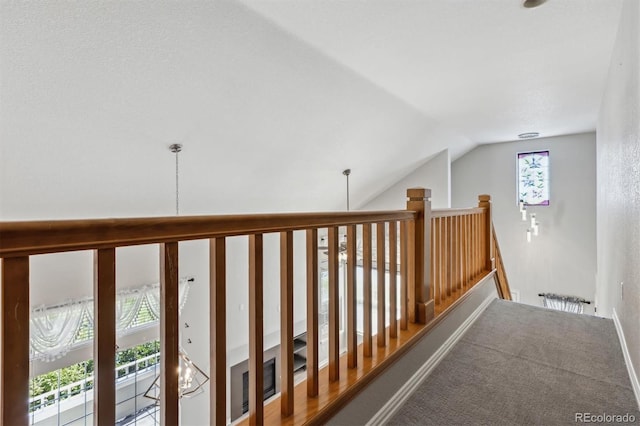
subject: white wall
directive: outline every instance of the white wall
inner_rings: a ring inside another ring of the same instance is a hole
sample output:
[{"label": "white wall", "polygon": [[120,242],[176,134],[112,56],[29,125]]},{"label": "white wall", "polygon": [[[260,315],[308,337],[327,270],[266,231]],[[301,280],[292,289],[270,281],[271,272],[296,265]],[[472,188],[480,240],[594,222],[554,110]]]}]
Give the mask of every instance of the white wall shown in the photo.
[{"label": "white wall", "polygon": [[432,190],[432,208],[449,208],[451,204],[451,162],[448,148],[432,157],[422,165],[418,167],[408,175],[392,185],[363,206],[361,210],[397,210],[406,208],[406,189],[416,187],[428,188]]},{"label": "white wall", "polygon": [[[595,294],[596,252],[595,161],[595,134],[589,133],[480,146],[454,162],[452,166],[452,207],[465,207],[477,205],[477,194],[491,194],[493,203],[493,219],[507,274],[511,288],[520,292],[520,302],[540,306],[542,301],[537,293],[550,292],[578,296],[594,302]],[[526,240],[526,231],[529,222],[522,222],[517,203],[516,186],[516,153],[549,149],[551,166],[550,175],[550,207],[528,207],[529,212],[536,213],[540,228],[540,235],[528,244]],[[585,307],[585,312],[593,312],[593,304]]]},{"label": "white wall", "polygon": [[[623,7],[622,17],[613,54],[597,127],[597,169],[598,173],[597,210],[598,275],[597,284],[599,307],[608,317],[615,310],[621,324],[636,373],[640,372],[640,157],[640,1],[626,0]],[[624,293],[620,284],[624,282]]]}]

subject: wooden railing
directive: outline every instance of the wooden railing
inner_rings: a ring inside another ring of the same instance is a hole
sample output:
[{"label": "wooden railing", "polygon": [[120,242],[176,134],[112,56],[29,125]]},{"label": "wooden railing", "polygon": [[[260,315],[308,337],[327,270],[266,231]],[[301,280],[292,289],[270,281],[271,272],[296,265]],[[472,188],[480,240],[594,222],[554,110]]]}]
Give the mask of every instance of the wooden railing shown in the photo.
[{"label": "wooden railing", "polygon": [[[478,209],[431,211],[429,189],[408,189],[407,210],[398,211],[177,217],[64,221],[0,222],[1,289],[2,303],[0,377],[1,425],[26,425],[28,409],[29,357],[29,257],[33,255],[81,250],[94,250],[95,369],[94,424],[115,424],[115,254],[118,247],[156,243],[160,249],[161,422],[165,425],[179,424],[178,395],[178,262],[180,241],[208,238],[210,251],[210,364],[212,380],[210,390],[211,424],[227,424],[226,267],[226,241],[228,237],[246,235],[248,239],[249,339],[249,408],[248,423],[252,425],[279,423],[292,424],[322,422],[406,350],[434,316],[436,307],[446,305],[454,295],[460,295],[493,270],[490,199],[481,195]],[[263,403],[263,234],[280,233],[281,333],[281,393],[277,410],[270,403],[266,415]],[[307,311],[307,381],[293,388],[293,231],[306,231]],[[319,341],[318,322],[318,229],[326,229],[328,238],[329,314],[329,366],[320,370],[318,352]],[[362,235],[363,283],[356,283],[356,262],[346,262],[346,354],[340,354],[338,289],[339,230],[346,227],[348,259],[356,259],[356,235]],[[364,316],[361,345],[356,328],[356,294],[361,287],[364,304]],[[373,335],[372,313],[374,260],[377,276],[377,336]],[[389,292],[389,312],[396,312],[399,304],[400,316],[392,315],[386,328],[385,292]],[[391,278],[386,281],[386,264]],[[399,285],[400,301],[395,297]],[[376,241],[374,259],[373,234]]]},{"label": "wooden railing", "polygon": [[491,244],[492,224],[491,220],[490,197],[482,194],[479,198],[479,207],[470,209],[455,209],[433,210],[431,222],[433,235],[431,242],[431,297],[435,303],[437,313],[444,311],[447,307],[481,278],[494,269],[494,252]]},{"label": "wooden railing", "polygon": [[492,241],[494,245],[494,249],[496,262],[495,261],[496,267],[496,284],[498,293],[501,298],[507,300],[512,300],[511,294],[506,272],[504,265],[495,231],[495,228],[492,233]]}]

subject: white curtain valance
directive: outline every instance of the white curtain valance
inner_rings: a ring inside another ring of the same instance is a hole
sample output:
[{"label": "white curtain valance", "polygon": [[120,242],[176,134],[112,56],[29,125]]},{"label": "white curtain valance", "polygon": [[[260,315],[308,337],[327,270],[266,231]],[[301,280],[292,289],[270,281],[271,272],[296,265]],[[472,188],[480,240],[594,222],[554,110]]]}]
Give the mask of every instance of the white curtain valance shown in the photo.
[{"label": "white curtain valance", "polygon": [[[86,298],[81,300],[72,300],[54,307],[41,306],[33,309],[31,313],[30,324],[30,360],[51,361],[66,355],[72,347],[91,340],[93,336],[93,298]],[[160,318],[159,282],[118,292],[116,296],[116,330],[118,336],[134,331],[138,327],[152,324]],[[186,301],[192,278],[181,278],[179,284],[180,312]]]}]

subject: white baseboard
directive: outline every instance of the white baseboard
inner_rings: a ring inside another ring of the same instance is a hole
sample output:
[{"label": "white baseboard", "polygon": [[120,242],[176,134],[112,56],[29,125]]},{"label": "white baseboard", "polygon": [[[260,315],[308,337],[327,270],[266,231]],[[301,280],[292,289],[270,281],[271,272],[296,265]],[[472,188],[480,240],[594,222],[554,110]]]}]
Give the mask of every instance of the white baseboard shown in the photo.
[{"label": "white baseboard", "polygon": [[462,336],[465,332],[496,297],[495,295],[489,295],[476,309],[444,343],[413,375],[382,407],[365,425],[369,426],[385,425],[423,381],[424,381]]},{"label": "white baseboard", "polygon": [[640,382],[637,374],[636,373],[630,357],[630,355],[622,327],[619,318],[614,307],[612,318],[614,322],[615,326],[620,342],[625,362],[631,382],[632,386],[638,406],[640,410]]}]

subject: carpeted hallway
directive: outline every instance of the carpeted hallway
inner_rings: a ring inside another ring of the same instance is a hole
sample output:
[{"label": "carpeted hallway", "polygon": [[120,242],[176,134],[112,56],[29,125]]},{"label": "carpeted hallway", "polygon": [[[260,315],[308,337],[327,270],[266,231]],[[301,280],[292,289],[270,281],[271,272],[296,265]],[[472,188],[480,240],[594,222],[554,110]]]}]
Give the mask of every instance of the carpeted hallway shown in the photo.
[{"label": "carpeted hallway", "polygon": [[640,423],[640,416],[627,371],[613,321],[585,315],[569,314],[496,299],[490,305],[390,421],[390,425],[551,425],[576,424],[576,413],[589,413],[593,415],[630,415],[635,417],[634,425]]}]

